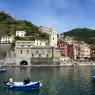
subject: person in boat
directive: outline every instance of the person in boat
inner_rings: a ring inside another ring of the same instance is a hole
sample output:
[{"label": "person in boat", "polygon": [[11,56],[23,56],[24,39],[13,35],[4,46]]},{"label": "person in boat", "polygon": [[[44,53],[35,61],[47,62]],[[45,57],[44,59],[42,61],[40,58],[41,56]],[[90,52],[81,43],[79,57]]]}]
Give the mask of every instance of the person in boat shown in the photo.
[{"label": "person in boat", "polygon": [[25,80],[24,78],[24,85],[28,84],[29,82],[30,84],[30,80],[28,76]]},{"label": "person in boat", "polygon": [[13,78],[11,78],[10,77],[9,82],[13,82]]},{"label": "person in boat", "polygon": [[10,80],[5,80],[4,83],[7,84],[5,83],[14,84],[13,82],[13,78],[8,79]]},{"label": "person in boat", "polygon": [[9,81],[10,84],[15,84],[13,82],[13,78],[10,78]]}]

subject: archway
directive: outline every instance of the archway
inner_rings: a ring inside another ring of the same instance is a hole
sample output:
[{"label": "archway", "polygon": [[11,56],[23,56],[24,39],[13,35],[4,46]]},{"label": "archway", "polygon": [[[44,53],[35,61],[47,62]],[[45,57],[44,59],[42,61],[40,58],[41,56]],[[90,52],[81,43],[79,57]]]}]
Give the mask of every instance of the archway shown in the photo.
[{"label": "archway", "polygon": [[28,62],[24,60],[20,62],[20,65],[28,65]]}]

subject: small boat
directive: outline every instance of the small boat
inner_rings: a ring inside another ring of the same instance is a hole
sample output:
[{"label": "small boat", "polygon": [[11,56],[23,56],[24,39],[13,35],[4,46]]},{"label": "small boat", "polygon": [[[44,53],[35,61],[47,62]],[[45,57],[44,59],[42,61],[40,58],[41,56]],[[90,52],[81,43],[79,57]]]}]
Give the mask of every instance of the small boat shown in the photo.
[{"label": "small boat", "polygon": [[5,84],[8,88],[13,89],[38,89],[42,86],[42,82],[40,81],[36,81],[38,82],[30,82],[26,84],[25,84],[22,82],[5,82]]},{"label": "small boat", "polygon": [[7,69],[0,69],[0,72],[6,72]]},{"label": "small boat", "polygon": [[92,76],[93,79],[95,79],[95,76]]}]

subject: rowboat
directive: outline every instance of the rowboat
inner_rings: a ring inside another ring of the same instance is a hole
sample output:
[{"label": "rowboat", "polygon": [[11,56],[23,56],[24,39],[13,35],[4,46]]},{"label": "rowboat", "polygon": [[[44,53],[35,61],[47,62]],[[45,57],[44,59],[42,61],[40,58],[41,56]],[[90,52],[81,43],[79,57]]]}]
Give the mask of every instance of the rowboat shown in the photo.
[{"label": "rowboat", "polygon": [[0,72],[6,72],[7,69],[0,69]]},{"label": "rowboat", "polygon": [[42,86],[42,82],[40,81],[36,81],[38,82],[30,82],[26,84],[25,84],[22,82],[6,82],[5,84],[8,88],[13,89],[38,89]]}]

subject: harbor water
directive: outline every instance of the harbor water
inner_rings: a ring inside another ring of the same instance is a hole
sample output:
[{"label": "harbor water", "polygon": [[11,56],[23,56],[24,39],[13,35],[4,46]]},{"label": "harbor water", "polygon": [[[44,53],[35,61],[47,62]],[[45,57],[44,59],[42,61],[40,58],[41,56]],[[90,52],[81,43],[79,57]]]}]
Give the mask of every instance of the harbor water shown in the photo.
[{"label": "harbor water", "polygon": [[[95,95],[95,83],[92,79],[92,76],[95,75],[95,67],[7,67],[7,71],[5,72],[0,73],[0,95]],[[38,90],[37,91],[31,90],[25,89],[27,90],[13,90],[9,89],[4,86],[4,81],[10,78],[12,77],[14,81],[23,81],[24,78],[29,77],[31,81],[37,81],[42,80],[42,87]]]}]

